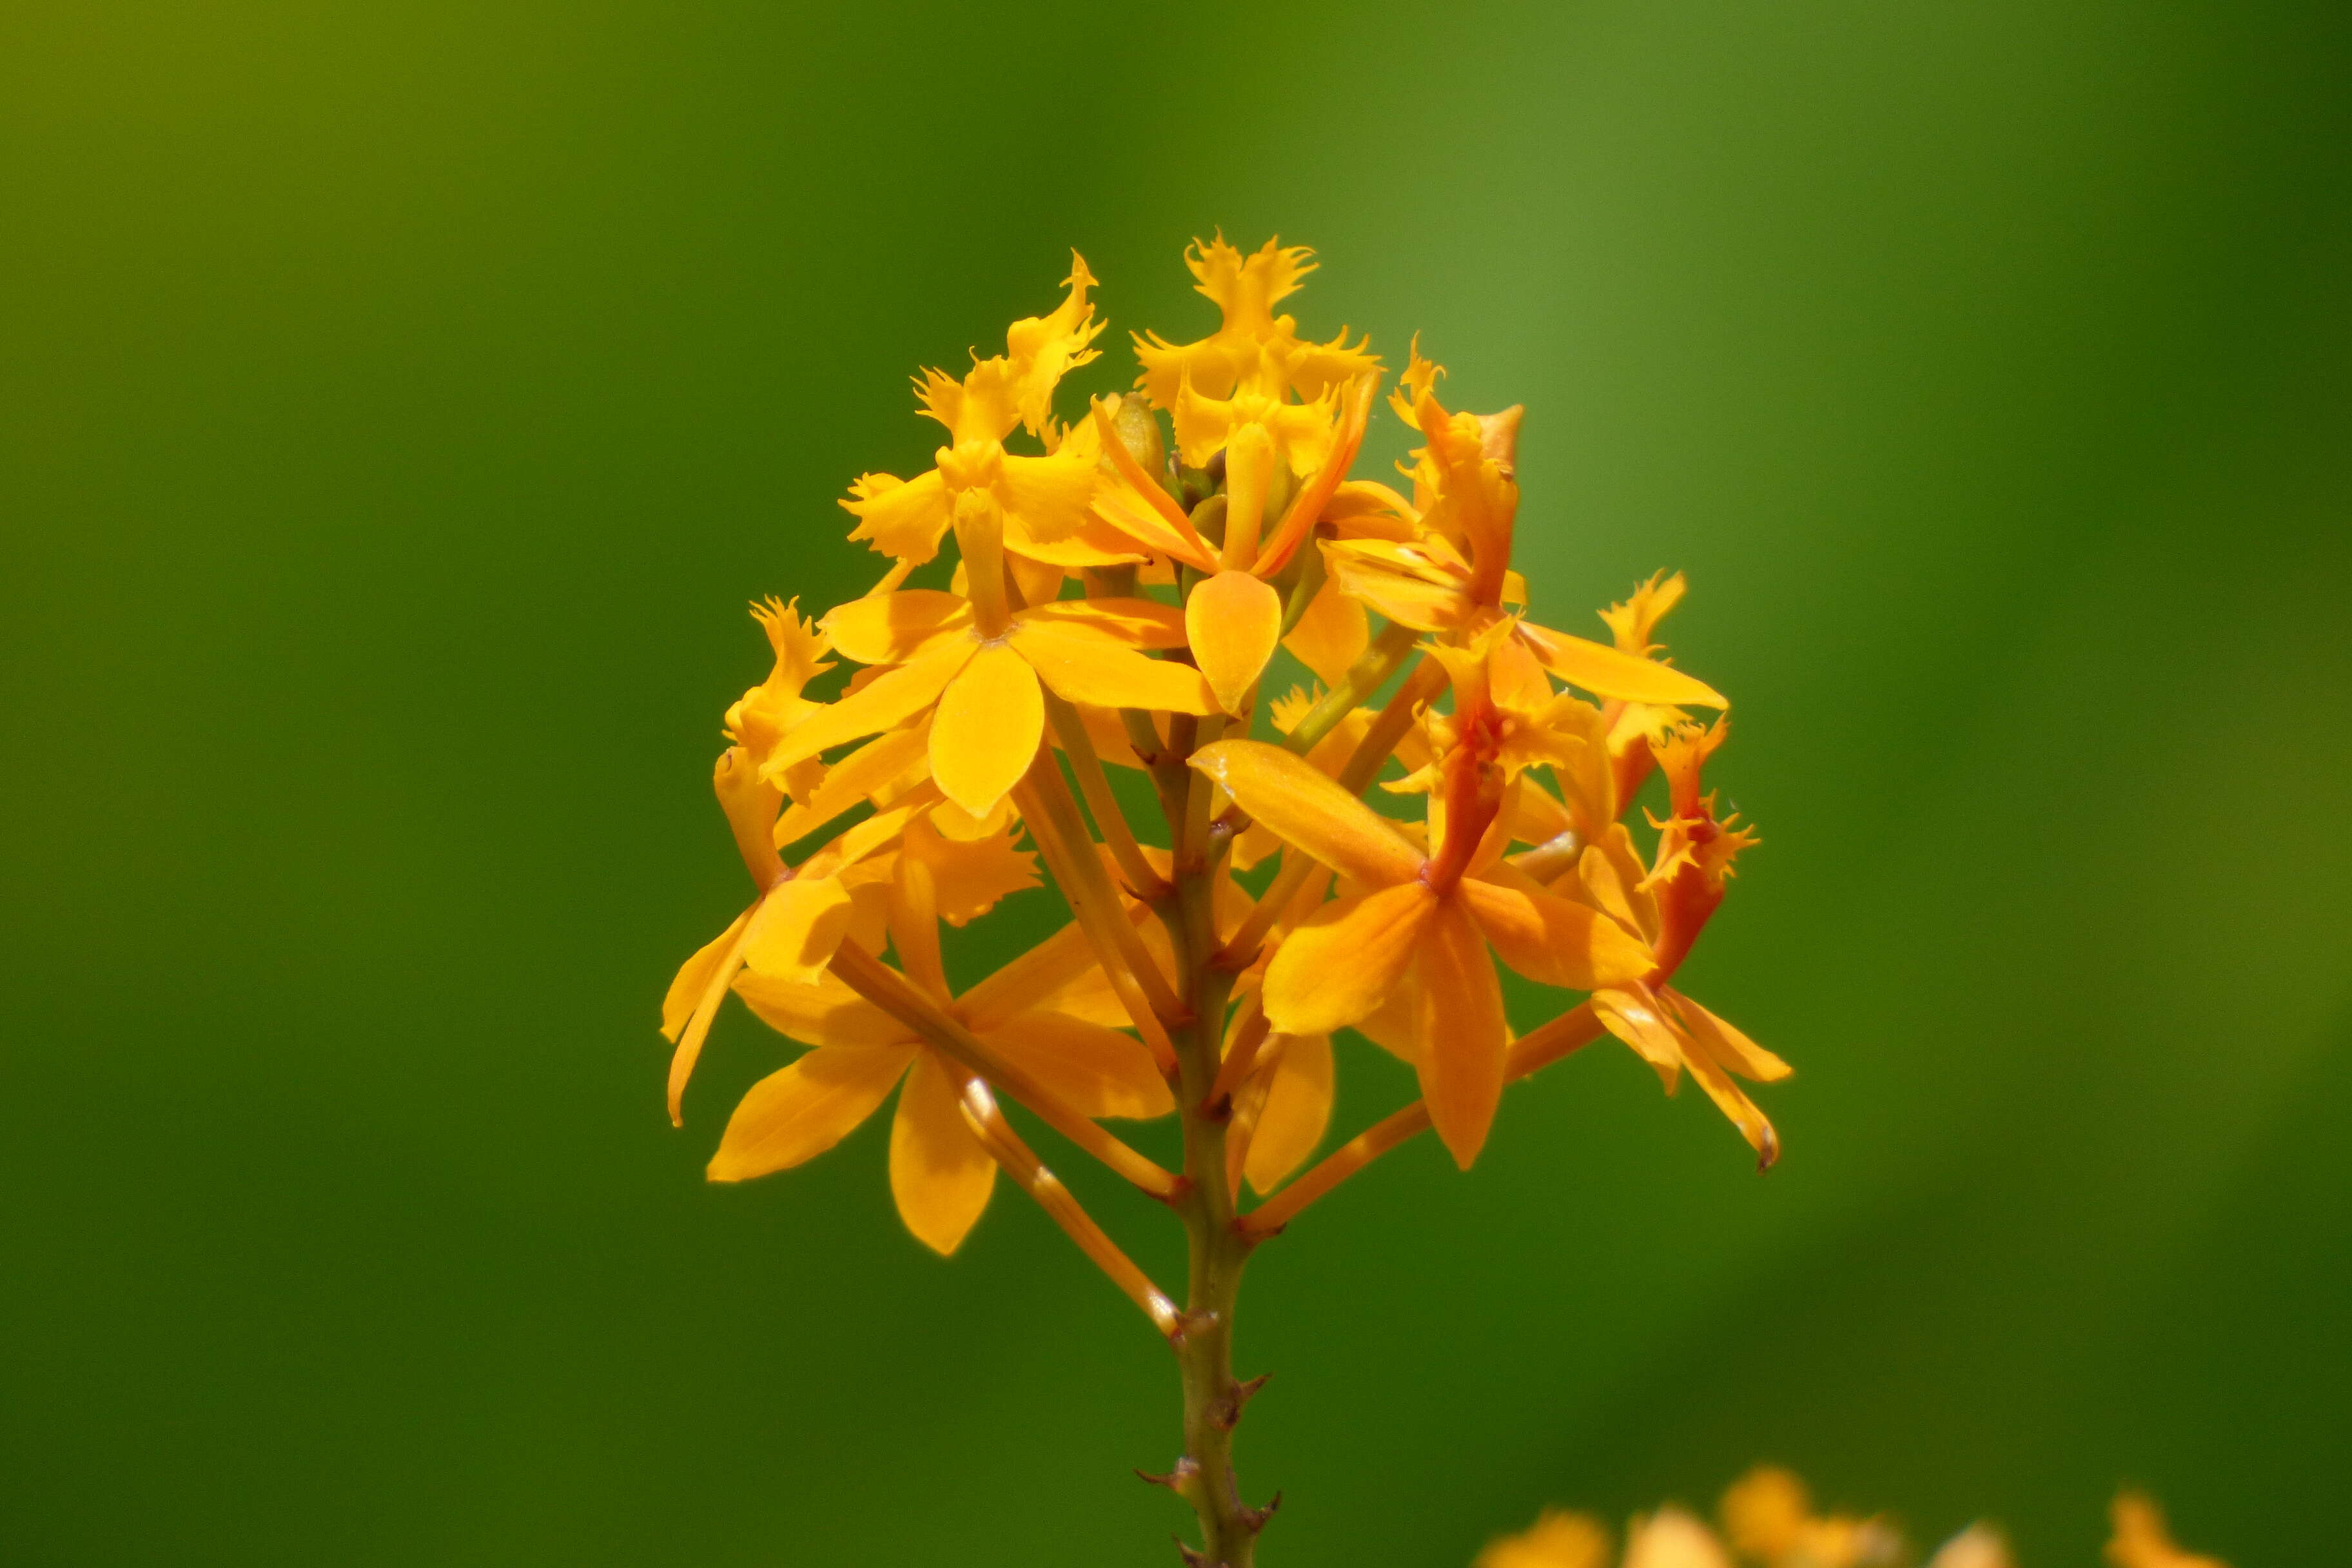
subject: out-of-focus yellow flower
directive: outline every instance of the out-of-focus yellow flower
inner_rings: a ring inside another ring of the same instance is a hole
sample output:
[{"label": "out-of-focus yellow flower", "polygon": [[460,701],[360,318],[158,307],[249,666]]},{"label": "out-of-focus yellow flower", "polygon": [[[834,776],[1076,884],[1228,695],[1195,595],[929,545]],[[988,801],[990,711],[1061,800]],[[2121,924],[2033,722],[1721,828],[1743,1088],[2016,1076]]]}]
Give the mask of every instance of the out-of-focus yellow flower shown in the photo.
[{"label": "out-of-focus yellow flower", "polygon": [[1589,1515],[1548,1508],[1527,1531],[1496,1540],[1479,1554],[1473,1568],[1608,1568],[1610,1535],[1599,1521]]},{"label": "out-of-focus yellow flower", "polygon": [[1791,1472],[1779,1467],[1762,1466],[1751,1470],[1727,1489],[1719,1505],[1719,1514],[1731,1546],[1741,1556],[1766,1568],[1889,1568],[1902,1558],[1902,1542],[1893,1528],[1881,1519],[1815,1514],[1806,1484]]},{"label": "out-of-focus yellow flower", "polygon": [[2161,1508],[2145,1493],[2128,1489],[2116,1496],[2111,1507],[2112,1535],[2104,1551],[2111,1568],[2228,1568],[2219,1559],[2185,1551],[2175,1543]]},{"label": "out-of-focus yellow flower", "polygon": [[1636,1518],[1630,1526],[1622,1568],[1732,1568],[1730,1557],[1716,1536],[1697,1518],[1682,1510],[1669,1506],[1646,1518]]},{"label": "out-of-focus yellow flower", "polygon": [[2005,1537],[1989,1525],[1974,1523],[1945,1542],[1927,1563],[1926,1568],[2017,1568]]}]

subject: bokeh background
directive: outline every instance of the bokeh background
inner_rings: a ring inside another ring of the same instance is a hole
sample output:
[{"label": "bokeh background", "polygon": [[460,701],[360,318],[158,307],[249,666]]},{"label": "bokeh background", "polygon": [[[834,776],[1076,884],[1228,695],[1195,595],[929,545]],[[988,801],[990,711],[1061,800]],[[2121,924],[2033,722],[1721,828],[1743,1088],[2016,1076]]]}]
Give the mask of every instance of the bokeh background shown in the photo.
[{"label": "bokeh background", "polygon": [[[1521,548],[1545,619],[1571,628],[1657,566],[1691,574],[1675,656],[1738,699],[1721,783],[1764,830],[1690,984],[1801,1068],[1768,1098],[1789,1154],[1767,1180],[1701,1098],[1667,1101],[1629,1052],[1595,1050],[1510,1095],[1488,1155],[1465,1177],[1425,1141],[1331,1198],[1253,1268],[1241,1359],[1277,1376],[1242,1434],[1246,1482],[1286,1494],[1269,1562],[1454,1565],[1543,1505],[1706,1504],[1748,1461],[1774,1458],[1932,1539],[1981,1511],[2010,1526],[2030,1568],[2091,1563],[2119,1479],[2157,1489],[2188,1538],[2248,1568],[2336,1556],[2352,1439],[2352,16],[2337,5],[1839,4],[805,7],[600,4],[27,5],[0,14],[0,685],[5,714],[0,1119],[0,1557],[16,1564],[1167,1563],[1180,1508],[1128,1474],[1174,1454],[1173,1373],[1135,1314],[1011,1193],[944,1265],[895,1223],[878,1124],[803,1172],[730,1190],[699,1179],[732,1097],[781,1054],[740,1012],[723,1026],[679,1132],[662,1115],[656,1004],[674,965],[740,905],[741,872],[706,788],[722,706],[765,668],[747,598],[842,596],[875,572],[833,502],[855,472],[922,464],[906,379],[1049,304],[1075,245],[1102,277],[1113,352],[1083,385],[1120,384],[1125,329],[1206,330],[1177,253],[1195,233],[1317,245],[1304,324],[1369,330],[1394,364],[1417,330],[1469,406],[1528,404]],[[1343,1068],[1342,1127],[1385,1110],[1400,1086],[1358,1052]],[[1092,1184],[1113,1228],[1150,1237],[1155,1215]]]}]

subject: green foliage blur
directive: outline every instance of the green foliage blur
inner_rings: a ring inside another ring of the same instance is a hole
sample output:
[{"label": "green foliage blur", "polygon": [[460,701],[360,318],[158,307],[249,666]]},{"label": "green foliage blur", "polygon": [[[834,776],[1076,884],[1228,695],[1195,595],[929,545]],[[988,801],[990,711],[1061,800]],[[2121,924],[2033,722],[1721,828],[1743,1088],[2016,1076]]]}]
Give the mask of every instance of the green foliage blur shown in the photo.
[{"label": "green foliage blur", "polygon": [[[1508,1095],[1488,1154],[1465,1176],[1426,1139],[1330,1198],[1253,1266],[1239,1357],[1276,1377],[1241,1432],[1246,1488],[1286,1493],[1269,1563],[1456,1565],[1542,1506],[1700,1505],[1758,1458],[1931,1540],[1983,1512],[2011,1529],[2027,1568],[2091,1563],[2119,1479],[2157,1490],[2188,1542],[2248,1568],[2331,1558],[2352,1431],[2352,14],[2334,4],[919,6],[230,4],[14,7],[0,22],[0,687],[6,722],[0,948],[0,1561],[19,1564],[1161,1563],[1182,1509],[1131,1478],[1176,1451],[1174,1373],[1142,1321],[1009,1188],[951,1263],[927,1255],[892,1216],[878,1121],[813,1167],[736,1189],[699,1176],[735,1095],[784,1053],[735,1010],[671,1130],[655,1011],[672,968],[740,907],[743,876],[707,787],[720,710],[766,668],[747,599],[844,597],[877,572],[834,501],[856,472],[924,465],[907,380],[1052,303],[1074,245],[1105,280],[1105,390],[1127,377],[1126,330],[1205,331],[1177,256],[1195,233],[1318,246],[1302,324],[1368,330],[1394,366],[1417,330],[1467,407],[1527,403],[1521,552],[1543,620],[1572,629],[1659,566],[1690,574],[1673,652],[1738,703],[1719,783],[1763,830],[1687,985],[1800,1068],[1763,1098],[1788,1146],[1769,1179],[1696,1093],[1669,1102],[1628,1051],[1600,1047]],[[1181,1274],[1170,1226],[1097,1179],[1080,1187],[1163,1279]],[[1343,1054],[1342,1132],[1397,1103],[1397,1075]],[[1012,904],[1010,943],[1054,918],[1043,893]]]}]

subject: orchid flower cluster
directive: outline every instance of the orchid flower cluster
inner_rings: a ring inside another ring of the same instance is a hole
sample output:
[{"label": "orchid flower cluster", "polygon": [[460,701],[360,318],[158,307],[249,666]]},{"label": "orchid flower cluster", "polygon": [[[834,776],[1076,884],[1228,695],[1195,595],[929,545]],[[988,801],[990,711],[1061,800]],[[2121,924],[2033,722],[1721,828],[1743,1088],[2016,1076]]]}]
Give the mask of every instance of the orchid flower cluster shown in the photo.
[{"label": "orchid flower cluster", "polygon": [[[1916,1561],[1901,1533],[1886,1517],[1818,1513],[1801,1478],[1780,1467],[1759,1466],[1737,1481],[1719,1500],[1720,1534],[1687,1510],[1670,1505],[1630,1521],[1617,1568],[1900,1568]],[[1593,1515],[1548,1509],[1528,1530],[1496,1540],[1477,1557],[1473,1568],[1611,1568],[1611,1532]],[[2111,1532],[2103,1555],[2110,1568],[2227,1568],[2217,1559],[2186,1551],[2174,1542],[2161,1509],[2144,1493],[2127,1489],[2116,1497],[2110,1508]],[[2017,1568],[2008,1541],[1993,1525],[1977,1521],[1945,1542],[1927,1558],[1924,1568]]]},{"label": "orchid flower cluster", "polygon": [[[1234,1296],[1250,1253],[1358,1169],[1427,1128],[1466,1169],[1486,1140],[1504,1087],[1606,1036],[1623,1041],[1673,1089],[1687,1070],[1767,1166],[1779,1151],[1773,1127],[1735,1079],[1776,1080],[1788,1066],[1673,984],[1753,834],[1721,809],[1701,776],[1727,738],[1726,698],[1666,660],[1654,637],[1685,582],[1661,574],[1602,613],[1606,641],[1538,625],[1513,563],[1520,408],[1484,416],[1450,409],[1417,342],[1385,404],[1418,437],[1400,487],[1350,474],[1381,396],[1382,363],[1346,330],[1318,342],[1277,309],[1315,266],[1303,247],[1241,251],[1218,238],[1184,258],[1223,321],[1199,342],[1139,335],[1136,390],[1056,413],[1056,384],[1097,356],[1093,277],[1076,258],[1058,305],[1009,327],[1003,353],[916,380],[917,402],[948,434],[923,473],[861,475],[844,501],[858,540],[891,562],[874,589],[813,619],[773,599],[752,609],[774,653],[771,672],[729,710],[713,785],[754,886],[750,904],[681,968],[664,1004],[672,1119],[727,994],[806,1050],[748,1090],[726,1126],[709,1174],[733,1182],[795,1166],[838,1142],[898,1089],[889,1139],[889,1185],[908,1230],[942,1255],[957,1250],[1004,1173],[1034,1197],[1175,1346],[1185,1385],[1184,1450],[1163,1481],[1195,1508],[1203,1538],[1191,1561],[1241,1568],[1269,1510],[1240,1500],[1230,1436],[1251,1392],[1230,1370]],[[1191,1233],[1191,1278],[1181,1303],[1154,1284],[1042,1163],[1008,1103],[1179,1215]],[[1037,881],[1041,860],[1072,918],[1034,949],[961,990],[950,984],[941,939]],[[1310,1164],[1331,1118],[1337,1033],[1350,1030],[1412,1066],[1422,1096]],[[1580,1000],[1515,1036],[1496,965]],[[1100,1123],[1176,1116],[1182,1165],[1167,1170]],[[1633,806],[1651,773],[1663,774],[1663,816]],[[1313,679],[1273,690],[1277,648]]]}]

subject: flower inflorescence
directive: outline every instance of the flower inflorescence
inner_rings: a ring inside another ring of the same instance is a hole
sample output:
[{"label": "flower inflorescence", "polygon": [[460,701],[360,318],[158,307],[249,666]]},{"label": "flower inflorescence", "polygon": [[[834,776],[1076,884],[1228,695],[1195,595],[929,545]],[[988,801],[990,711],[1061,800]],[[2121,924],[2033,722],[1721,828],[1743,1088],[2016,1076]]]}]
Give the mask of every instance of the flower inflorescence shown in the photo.
[{"label": "flower inflorescence", "polygon": [[[1426,1127],[1467,1168],[1485,1143],[1505,1084],[1606,1035],[1626,1042],[1673,1089],[1686,1069],[1769,1166],[1779,1141],[1738,1079],[1775,1080],[1790,1068],[1673,983],[1753,834],[1722,811],[1701,778],[1727,737],[1726,697],[1663,658],[1656,634],[1685,583],[1663,573],[1601,613],[1605,641],[1535,622],[1514,560],[1520,408],[1483,416],[1449,408],[1417,341],[1384,403],[1418,438],[1400,486],[1352,474],[1385,374],[1365,339],[1306,337],[1280,306],[1315,265],[1303,247],[1242,251],[1218,238],[1185,258],[1223,321],[1196,342],[1139,334],[1137,390],[1056,415],[1056,384],[1097,355],[1093,277],[1076,258],[1056,306],[1009,327],[1004,353],[916,380],[917,401],[947,437],[919,475],[861,474],[845,500],[856,539],[891,562],[871,591],[811,619],[774,600],[753,608],[774,652],[771,674],[729,710],[714,787],[755,887],[751,905],[681,968],[664,1005],[672,1117],[727,994],[807,1050],[743,1096],[709,1170],[734,1181],[796,1165],[837,1142],[899,1088],[889,1145],[890,1185],[908,1229],[941,1254],[962,1242],[1003,1171],[1029,1191],[1179,1346],[1227,1318],[1241,1258],[1357,1168]],[[1182,1309],[1144,1278],[1006,1122],[999,1100],[1012,1100],[1211,1237]],[[939,926],[961,926],[1039,880],[1039,861],[1069,906],[1070,924],[971,987],[950,986]],[[1422,1097],[1306,1169],[1331,1115],[1335,1032],[1353,1030],[1412,1067]],[[1177,1113],[1185,1126],[1184,1168],[1168,1172],[1098,1124]],[[1583,999],[1515,1038],[1496,965]],[[1213,1561],[1242,1561],[1262,1510],[1202,1512]],[[1154,824],[1131,822],[1112,770],[1139,773],[1160,807]],[[1185,1462],[1214,1490],[1214,1421],[1190,1440]],[[1314,678],[1281,695],[1266,689],[1278,647]],[[1664,775],[1664,816],[1633,809],[1652,773]],[[1400,821],[1365,803],[1373,786],[1420,816]]]}]

